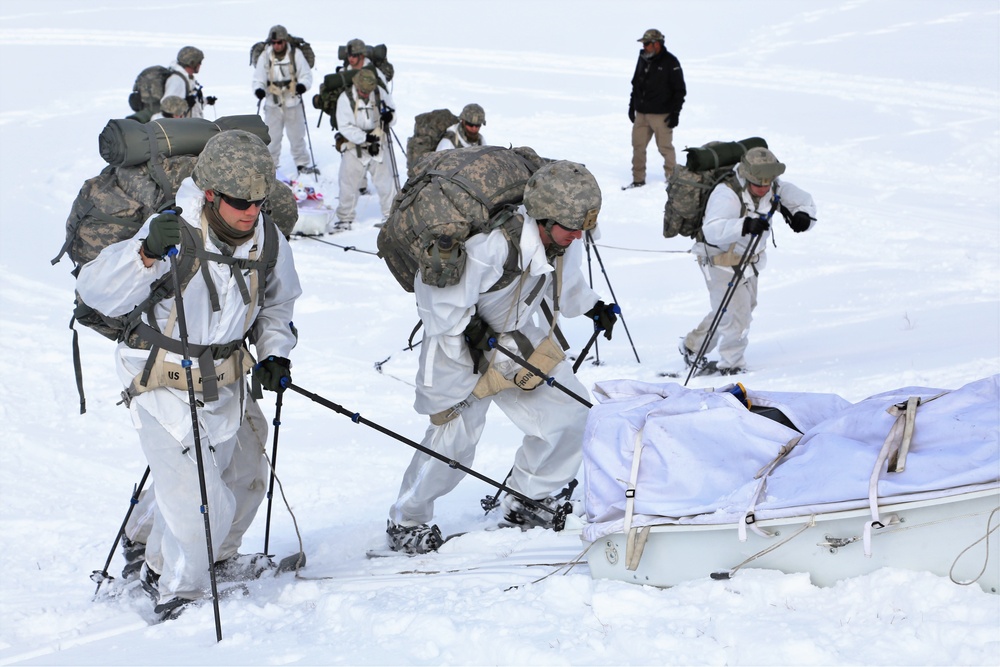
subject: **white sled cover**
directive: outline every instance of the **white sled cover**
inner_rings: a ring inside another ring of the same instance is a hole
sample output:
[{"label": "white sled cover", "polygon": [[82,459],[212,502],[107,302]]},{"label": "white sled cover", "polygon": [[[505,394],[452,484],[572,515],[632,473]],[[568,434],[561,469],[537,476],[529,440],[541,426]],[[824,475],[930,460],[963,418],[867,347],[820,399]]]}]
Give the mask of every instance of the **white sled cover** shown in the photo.
[{"label": "white sled cover", "polygon": [[[586,525],[583,537],[592,542],[608,534],[646,525],[747,523],[747,518],[766,519],[871,507],[897,501],[942,497],[997,486],[1000,475],[1000,376],[991,376],[953,391],[921,387],[907,387],[879,394],[853,404],[833,394],[748,391],[751,406],[779,408],[797,430],[747,409],[730,391],[733,385],[716,390],[690,390],[676,383],[653,384],[624,380],[599,383],[593,392],[598,401],[589,414],[584,443]],[[907,423],[902,405],[917,416],[911,419],[907,450],[897,451]]]}]

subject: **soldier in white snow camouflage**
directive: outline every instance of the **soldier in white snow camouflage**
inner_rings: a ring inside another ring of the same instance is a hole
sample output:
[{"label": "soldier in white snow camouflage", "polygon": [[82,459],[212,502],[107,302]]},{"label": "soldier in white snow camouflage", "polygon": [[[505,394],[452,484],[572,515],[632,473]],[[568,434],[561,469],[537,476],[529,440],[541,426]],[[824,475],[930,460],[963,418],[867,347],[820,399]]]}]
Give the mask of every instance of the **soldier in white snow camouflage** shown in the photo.
[{"label": "soldier in white snow camouflage", "polygon": [[[579,396],[587,396],[587,390],[566,362],[557,327],[559,316],[587,316],[610,339],[617,306],[599,300],[580,271],[582,233],[595,229],[602,195],[595,179],[583,165],[562,160],[542,166],[528,179],[517,215],[522,222],[514,250],[510,247],[507,229],[498,229],[470,237],[464,245],[469,258],[459,282],[441,287],[414,280],[415,296],[424,332],[417,375],[415,408],[430,420],[422,445],[466,466],[472,463],[490,405],[495,402],[525,434],[506,485],[553,510],[561,507],[560,492],[577,474],[582,458],[582,437],[587,409],[564,393],[543,384],[543,379],[492,348],[491,339],[511,350]],[[465,473],[417,451],[404,475],[398,498],[388,514],[387,537],[389,548],[414,554],[438,549],[443,540],[440,529],[431,523],[435,501],[458,485]],[[559,528],[555,514],[528,505],[511,496],[505,496],[502,525]],[[489,289],[503,276],[507,259],[515,259],[520,270],[518,277],[499,289]]]}]

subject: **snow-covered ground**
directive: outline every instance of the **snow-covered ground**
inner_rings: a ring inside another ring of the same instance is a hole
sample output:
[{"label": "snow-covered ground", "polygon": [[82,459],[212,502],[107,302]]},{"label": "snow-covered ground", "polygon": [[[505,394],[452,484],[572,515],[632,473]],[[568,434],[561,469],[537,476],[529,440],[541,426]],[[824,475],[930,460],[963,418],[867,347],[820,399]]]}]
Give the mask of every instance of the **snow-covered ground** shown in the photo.
[{"label": "snow-covered ground", "polygon": [[[780,224],[761,285],[744,384],[769,390],[834,392],[851,401],[908,384],[952,389],[1000,370],[1000,5],[994,0],[612,2],[608,0],[359,3],[244,0],[213,2],[4,0],[0,5],[0,328],[2,339],[0,487],[0,664],[1000,664],[1000,597],[927,574],[891,569],[819,589],[806,576],[747,569],[729,582],[699,580],[666,590],[591,579],[585,565],[536,581],[554,569],[531,565],[570,559],[583,548],[576,534],[502,530],[478,506],[491,487],[470,477],[439,503],[437,521],[446,533],[469,531],[430,557],[366,560],[365,550],[379,544],[410,448],[292,393],[283,402],[278,473],[297,524],[277,498],[270,528],[270,548],[280,556],[298,549],[296,525],[310,560],[299,581],[289,575],[254,584],[250,596],[221,602],[222,643],[216,643],[210,604],[156,627],[143,621],[147,599],[93,599],[90,571],[102,568],[144,462],[113,371],[111,343],[84,329],[80,336],[89,412],[79,416],[68,328],[73,298],[69,261],[48,265],[63,242],[64,221],[81,183],[102,169],[96,138],[109,118],[125,116],[132,79],[147,64],[168,64],[181,46],[194,43],[207,53],[199,80],[220,101],[208,116],[254,113],[248,50],[275,22],[310,40],[317,51],[316,81],[336,67],[336,47],[355,37],[387,45],[396,70],[397,132],[404,144],[416,113],[476,101],[486,108],[489,143],[533,146],[542,155],[584,162],[605,192],[595,288],[621,304],[635,352],[622,325],[599,348],[601,366],[585,363],[578,373],[586,384],[616,377],[658,382],[658,371],[679,369],[676,341],[706,313],[708,296],[684,238],[662,239],[663,181],[653,148],[647,188],[621,192],[631,177],[627,100],[640,34],[656,26],[684,65],[689,93],[674,140],[679,147],[762,135],[788,167],[787,179],[812,192],[819,206],[819,227],[797,236]],[[292,242],[304,288],[295,317],[302,338],[293,355],[295,383],[410,438],[420,439],[426,422],[411,410],[415,355],[402,349],[417,317],[412,303],[375,256],[377,201],[365,196],[355,230],[328,239],[357,253],[303,238]],[[486,430],[474,467],[494,479],[506,474],[521,434],[497,411]],[[311,141],[329,204],[335,205],[338,162],[328,124],[309,107]],[[263,548],[264,511],[245,538],[244,552]],[[565,326],[576,350],[588,339],[585,322]],[[711,386],[717,379],[695,378],[689,386]]]}]

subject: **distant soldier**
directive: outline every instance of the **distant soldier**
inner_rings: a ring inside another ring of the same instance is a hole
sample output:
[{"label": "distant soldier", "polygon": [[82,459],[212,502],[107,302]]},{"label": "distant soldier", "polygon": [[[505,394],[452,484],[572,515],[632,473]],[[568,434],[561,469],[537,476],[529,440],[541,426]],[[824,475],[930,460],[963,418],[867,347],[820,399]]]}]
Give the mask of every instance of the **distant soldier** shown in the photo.
[{"label": "distant soldier", "polygon": [[293,159],[299,174],[319,174],[318,169],[311,162],[306,140],[307,132],[303,96],[312,85],[312,72],[306,57],[302,51],[289,42],[289,34],[283,25],[275,25],[270,29],[264,50],[258,59],[253,77],[252,86],[256,99],[264,101],[264,117],[269,129],[270,143],[268,147],[276,168],[280,167],[280,157],[283,134],[287,133]]},{"label": "distant soldier", "polygon": [[344,141],[338,141],[341,158],[339,177],[339,203],[336,209],[337,222],[331,231],[350,229],[356,215],[356,207],[360,190],[365,184],[369,172],[379,197],[383,223],[387,218],[397,191],[397,182],[388,152],[392,150],[389,132],[395,121],[394,115],[395,103],[391,94],[379,84],[380,80],[372,69],[364,68],[354,76],[353,83],[341,94],[337,104],[337,126]]},{"label": "distant soldier", "polygon": [[[745,353],[753,311],[757,304],[758,276],[766,265],[766,250],[772,214],[780,212],[795,233],[810,230],[816,221],[816,209],[812,196],[794,185],[778,178],[786,169],[769,149],[759,147],[750,149],[733,169],[734,175],[715,186],[708,199],[702,229],[704,241],[696,242],[691,251],[697,258],[709,292],[711,309],[699,325],[681,340],[679,350],[687,366],[697,365],[697,374],[735,375],[746,371]],[[735,268],[748,250],[755,236],[760,237],[755,254],[749,257],[741,281],[732,288],[732,296],[705,351],[710,352],[718,344],[720,360],[695,359],[735,277]]]},{"label": "distant soldier", "polygon": [[485,145],[485,141],[480,132],[480,127],[486,124],[485,111],[480,105],[473,103],[465,106],[459,116],[459,121],[446,130],[435,150],[439,151],[464,147]]},{"label": "distant soldier", "polygon": [[200,71],[201,65],[204,59],[204,53],[198,48],[191,46],[185,46],[178,51],[176,62],[171,65],[172,75],[167,78],[164,84],[164,94],[161,100],[161,107],[165,99],[172,96],[181,98],[187,103],[188,111],[182,117],[203,118],[204,105],[214,105],[217,99],[213,96],[204,97],[202,87],[195,77]]}]

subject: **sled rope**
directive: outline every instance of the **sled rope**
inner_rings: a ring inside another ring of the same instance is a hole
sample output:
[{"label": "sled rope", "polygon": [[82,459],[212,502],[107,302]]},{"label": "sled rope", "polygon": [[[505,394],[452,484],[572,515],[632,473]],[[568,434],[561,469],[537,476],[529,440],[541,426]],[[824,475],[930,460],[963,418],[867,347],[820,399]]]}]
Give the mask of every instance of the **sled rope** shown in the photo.
[{"label": "sled rope", "polygon": [[[990,514],[986,525],[987,529],[985,534],[960,552],[956,557],[949,571],[949,579],[956,584],[966,586],[977,582],[985,572],[989,559],[989,542],[988,537],[1000,527],[1000,524],[991,527],[994,516],[1000,511],[1000,507],[992,510]],[[977,544],[985,540],[985,552],[982,567],[977,575],[973,579],[966,581],[959,581],[954,578],[954,569],[960,559],[971,549]]]}]

